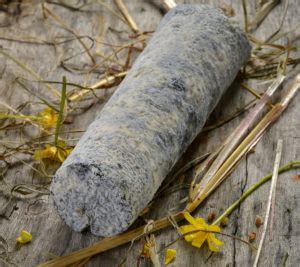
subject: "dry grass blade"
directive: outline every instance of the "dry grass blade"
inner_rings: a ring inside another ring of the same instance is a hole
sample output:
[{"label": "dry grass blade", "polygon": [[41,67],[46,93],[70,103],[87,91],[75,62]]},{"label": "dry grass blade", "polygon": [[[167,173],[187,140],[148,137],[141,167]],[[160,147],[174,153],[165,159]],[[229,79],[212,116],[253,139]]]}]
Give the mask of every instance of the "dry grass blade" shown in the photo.
[{"label": "dry grass blade", "polygon": [[[90,246],[61,257],[59,257],[39,265],[41,267],[61,267],[75,263],[79,263],[92,256],[97,254],[119,246],[123,244],[128,243],[143,237],[145,233],[145,227],[148,225],[144,225],[144,226],[114,237],[104,239],[97,243]],[[224,212],[222,216],[227,216],[244,200],[254,191],[260,186],[270,180],[272,176],[272,172],[261,179],[260,182],[249,188],[241,198],[232,205]],[[154,232],[172,225],[172,222],[169,216],[153,222],[153,228],[146,233]],[[300,164],[299,160],[294,162],[291,162],[283,166],[279,169],[279,173],[283,173],[292,169],[299,168]],[[172,217],[173,223],[179,221],[183,219],[183,213],[179,213]],[[217,224],[221,219],[220,216],[213,224]],[[77,265],[71,265],[76,267]]]},{"label": "dry grass blade", "polygon": [[263,5],[257,13],[252,21],[249,23],[248,28],[248,29],[250,32],[256,30],[258,27],[268,15],[273,9],[276,6],[280,3],[280,0],[270,0],[263,4]]},{"label": "dry grass blade", "polygon": [[206,187],[213,177],[218,171],[222,165],[229,156],[253,126],[257,121],[264,111],[266,106],[269,102],[271,97],[275,92],[284,80],[285,78],[284,76],[280,76],[274,81],[262,97],[258,100],[256,105],[250,110],[248,115],[244,118],[236,129],[232,133],[224,142],[218,155],[207,172],[200,184],[194,186],[194,181],[199,180],[198,177],[193,181],[190,193],[190,198],[195,199],[197,194]]},{"label": "dry grass blade", "polygon": [[68,100],[72,102],[78,101],[79,99],[83,97],[89,93],[94,89],[105,88],[112,85],[113,84],[119,79],[123,78],[127,75],[127,71],[124,71],[119,73],[105,77],[98,82],[90,86],[90,89],[83,89],[75,93],[68,97]]},{"label": "dry grass blade", "polygon": [[253,267],[257,267],[258,262],[261,251],[264,241],[268,224],[268,223],[270,212],[272,201],[273,198],[274,200],[275,194],[279,167],[281,159],[282,149],[282,145],[283,143],[281,139],[279,139],[277,144],[276,155],[271,185],[270,190],[267,207],[266,213],[263,226],[263,230],[261,238],[256,256],[253,266]]},{"label": "dry grass blade", "polygon": [[259,141],[263,134],[266,130],[282,113],[286,108],[290,102],[294,97],[298,91],[300,84],[300,74],[298,74],[289,88],[288,92],[281,102],[275,105],[261,120],[256,126],[247,136],[241,143],[230,155],[224,162],[224,163],[217,161],[217,164],[221,164],[220,168],[215,168],[210,174],[209,170],[206,176],[210,178],[205,178],[201,181],[202,185],[197,187],[197,190],[193,193],[193,197],[191,202],[187,205],[186,210],[190,212],[194,211],[198,207],[201,202],[209,196],[212,191],[216,189],[218,185],[222,182],[239,160]]},{"label": "dry grass blade", "polygon": [[136,23],[130,14],[126,6],[123,1],[124,0],[114,0],[115,3],[122,14],[128,23],[128,24],[134,33],[136,33],[140,32],[140,31]]},{"label": "dry grass blade", "polygon": [[[123,234],[114,237],[106,238],[95,244],[91,246],[58,258],[49,261],[39,265],[39,267],[62,267],[82,260],[86,258],[119,246],[127,243],[137,238],[137,237],[142,238],[145,234],[145,226],[141,227],[133,230]],[[146,233],[151,233],[164,228],[170,225],[170,220],[166,217],[153,222],[153,228]],[[177,213],[173,218],[177,221],[181,220],[184,218],[182,213]]]},{"label": "dry grass blade", "polygon": [[82,40],[79,36],[79,34],[74,30],[64,23],[64,21],[59,17],[51,10],[49,8],[48,9],[44,3],[43,5],[43,9],[45,13],[46,11],[48,15],[49,15],[56,21],[66,30],[75,36],[80,44],[81,44],[87,54],[91,60],[94,65],[96,62],[94,58],[90,52],[90,50]]},{"label": "dry grass blade", "polygon": [[[28,66],[24,63],[19,60],[8,53],[7,53],[1,49],[0,50],[0,54],[2,54],[14,62],[23,69],[30,74],[36,79],[39,81],[44,82],[43,78],[39,76],[39,75]],[[46,87],[57,96],[60,97],[60,95],[58,91],[54,88],[50,86],[50,85],[46,83]]]},{"label": "dry grass blade", "polygon": [[273,40],[273,38],[275,38],[277,34],[281,31],[285,18],[287,13],[289,4],[289,0],[286,0],[285,3],[285,5],[283,15],[279,25],[278,29],[267,38],[265,42],[268,43],[268,42],[272,42]]},{"label": "dry grass blade", "polygon": [[248,16],[247,7],[246,0],[242,0],[242,5],[244,16],[244,29],[247,34],[248,32]]},{"label": "dry grass blade", "polygon": [[11,107],[7,104],[1,101],[0,100],[0,105],[1,105],[7,108],[15,113],[19,115],[19,116],[24,118],[24,122],[25,121],[29,123],[35,127],[42,130],[44,132],[48,134],[50,134],[50,132],[42,127],[42,126],[39,125],[32,120],[28,118],[29,117],[25,115]]}]

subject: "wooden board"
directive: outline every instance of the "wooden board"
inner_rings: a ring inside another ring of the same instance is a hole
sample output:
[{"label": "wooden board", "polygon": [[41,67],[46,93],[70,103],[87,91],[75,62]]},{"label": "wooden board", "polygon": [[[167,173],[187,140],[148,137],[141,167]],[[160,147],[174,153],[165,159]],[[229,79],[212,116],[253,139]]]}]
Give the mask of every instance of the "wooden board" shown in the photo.
[{"label": "wooden board", "polygon": [[[95,53],[101,51],[107,55],[113,53],[110,48],[95,42],[91,52],[99,65],[97,71],[84,73],[83,69],[88,70],[91,65],[91,60],[86,53],[78,55],[83,49],[70,30],[63,29],[61,24],[50,16],[43,15],[42,5],[34,1],[25,1],[21,4],[15,2],[0,10],[0,44],[7,52],[25,63],[46,80],[61,81],[64,74],[70,82],[83,85],[96,83],[101,77],[101,71],[105,66],[100,55]],[[15,198],[7,205],[9,189],[14,185],[24,183],[48,183],[30,168],[35,164],[31,161],[32,155],[22,157],[26,164],[20,163],[18,159],[13,158],[14,165],[5,173],[0,186],[0,206],[2,215],[5,214],[8,218],[0,217],[0,235],[7,240],[12,261],[20,266],[30,267],[47,260],[56,255],[62,255],[94,243],[101,239],[88,233],[74,233],[60,219],[51,206],[51,199],[47,194],[33,198]],[[275,156],[275,147],[278,139],[282,137],[284,144],[282,162],[286,163],[300,158],[300,110],[298,105],[300,97],[299,93],[287,110],[256,146],[255,152],[245,158],[231,175],[198,210],[196,214],[205,217],[213,210],[218,216],[251,185],[272,170]],[[300,210],[299,197],[300,183],[290,178],[298,172],[292,171],[280,176],[278,181],[273,236],[273,240],[266,239],[260,260],[259,266],[300,266],[299,248],[300,244]],[[49,3],[45,6],[51,10],[69,27],[76,31],[78,36],[90,36],[96,40],[108,43],[120,44],[130,40],[128,36],[133,34],[128,26],[119,18],[120,14],[112,0],[102,1],[67,1],[69,5],[78,6],[86,2],[83,8],[75,10]],[[252,266],[255,255],[248,246],[234,239],[221,237],[225,244],[220,253],[211,255],[207,248],[195,249],[182,240],[171,246],[177,250],[177,256],[172,266]],[[14,108],[27,101],[29,102],[22,111],[25,114],[32,114],[43,107],[37,99],[21,88],[16,81],[17,76],[29,79],[30,88],[40,95],[54,101],[53,95],[44,84],[34,82],[35,78],[6,57],[0,56],[0,100]],[[223,232],[246,239],[249,233],[258,231],[254,224],[256,215],[264,216],[270,184],[266,184],[246,200],[230,217],[230,222]],[[158,1],[144,0],[127,0],[126,3],[132,16],[143,31],[154,31],[162,15],[162,8]],[[200,135],[183,158],[182,162],[215,149],[238,124],[243,115],[215,130]],[[141,251],[142,243],[137,240],[127,256],[128,244],[95,257],[85,266],[117,266],[127,255],[126,266],[137,266],[137,258]],[[254,97],[235,84],[228,91],[210,118],[209,124],[225,118]],[[73,117],[73,124],[64,125],[62,131],[85,130],[114,89],[97,93],[100,99],[90,97],[82,106],[88,107]],[[180,200],[186,196],[187,190],[183,185],[182,189],[157,200],[145,218],[154,219],[166,214],[170,210],[178,209]],[[0,131],[1,148],[0,153],[4,149],[1,144],[12,146],[38,135],[38,130],[27,126],[21,131]],[[255,37],[263,39],[277,29],[284,9],[283,2],[275,8],[255,33]],[[283,27],[286,32],[299,24],[300,8],[298,0],[290,0],[288,11]],[[234,9],[239,24],[243,27],[243,15],[241,1],[225,1],[185,0],[177,3],[209,3],[217,6],[225,3]],[[155,234],[159,250],[177,237],[176,231],[170,228]],[[23,228],[33,234],[33,242],[19,249],[15,248],[15,239]],[[82,133],[61,134],[66,139],[75,139],[69,143],[74,145]],[[253,80],[250,84],[262,92],[268,85]],[[253,17],[258,4],[253,1],[249,1],[249,16]],[[179,179],[175,184],[189,184],[190,173],[183,179]],[[299,29],[289,35],[290,40],[296,39],[299,34]],[[125,62],[126,51],[118,57],[119,62]],[[60,43],[61,37],[74,39],[69,42]],[[87,37],[82,39],[88,46],[92,44],[91,40]],[[40,43],[21,42],[13,39],[28,40],[31,35],[30,41]],[[150,262],[142,261],[140,266],[151,266]],[[42,40],[47,40],[56,44],[41,44]],[[164,256],[162,252],[159,257],[162,263]],[[60,85],[51,84],[60,91]],[[299,47],[299,39],[294,43]],[[120,68],[116,63],[115,68]]]}]

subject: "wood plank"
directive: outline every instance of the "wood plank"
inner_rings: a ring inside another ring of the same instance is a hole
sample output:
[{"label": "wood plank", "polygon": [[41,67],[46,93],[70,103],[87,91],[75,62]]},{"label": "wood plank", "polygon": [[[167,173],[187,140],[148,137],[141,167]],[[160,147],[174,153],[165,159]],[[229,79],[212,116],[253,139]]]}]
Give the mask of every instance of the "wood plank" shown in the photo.
[{"label": "wood plank", "polygon": [[[8,208],[9,220],[0,218],[0,234],[8,241],[12,260],[20,266],[33,266],[51,258],[51,255],[62,255],[94,243],[100,239],[88,233],[74,233],[62,222],[53,209],[48,194],[37,198],[15,199]],[[300,158],[299,133],[299,122],[300,110],[297,106],[300,100],[299,93],[288,109],[257,145],[254,153],[246,157],[232,174],[197,211],[196,215],[205,217],[213,210],[218,216],[251,185],[264,175],[272,170],[275,155],[274,150],[278,139],[282,137],[284,144],[282,159],[283,163]],[[280,266],[286,257],[286,266],[299,266],[300,228],[299,182],[289,178],[297,171],[293,171],[280,176],[277,185],[276,207],[274,221],[273,240],[269,241],[267,237],[259,262],[260,266]],[[62,60],[82,51],[82,47],[76,39],[71,42],[55,45],[37,45],[0,39],[0,44],[8,52],[27,64],[46,80],[61,81],[62,75],[66,75],[68,81],[80,84],[91,84],[99,80],[100,73],[84,74],[74,69],[86,67],[87,70],[91,63],[90,59],[84,54],[63,62],[73,69],[73,73],[61,67]],[[112,8],[114,14],[104,6],[89,0],[81,11],[73,11],[63,7],[51,4],[46,5],[80,35],[87,35],[112,43],[124,43],[132,33],[129,27],[120,20],[115,13],[121,15],[111,0],[105,0],[105,4]],[[53,40],[59,36],[75,37],[50,17],[44,19],[41,5],[27,1],[19,6],[9,6],[17,15],[13,16],[6,13],[0,13],[0,22],[10,24],[1,29],[0,37],[12,37],[23,39],[29,36],[35,36],[39,41],[42,39]],[[171,266],[252,266],[255,255],[249,247],[232,238],[220,237],[225,243],[220,253],[211,255],[207,249],[196,249],[181,240],[171,247],[177,249],[177,258]],[[41,105],[15,82],[15,77],[24,77],[30,80],[35,79],[8,59],[0,56],[0,91],[1,101],[16,107],[26,101],[31,101],[30,105],[26,106],[23,112],[29,115],[41,109]],[[254,224],[256,215],[264,216],[269,186],[265,184],[261,189],[253,194],[230,217],[229,223],[224,232],[246,239],[249,233],[258,231]],[[215,149],[241,120],[243,115],[217,129],[200,135],[182,159],[182,162]],[[129,0],[125,1],[131,14],[140,28],[146,31],[154,30],[162,16],[161,12],[152,1]],[[253,98],[250,94],[233,84],[210,118],[209,124],[226,117]],[[166,214],[169,210],[180,207],[179,201],[186,196],[187,190],[181,189],[170,195],[157,200],[144,219],[154,219]],[[23,183],[46,183],[25,164],[17,164],[5,174],[4,181],[11,185]],[[63,126],[63,131],[85,129],[92,122],[95,115],[102,107],[105,100],[98,101],[94,99],[85,102],[86,107],[90,102],[95,102],[88,110],[75,116],[72,124]],[[125,245],[93,258],[86,266],[117,266],[126,255],[129,245]],[[285,4],[280,4],[271,13],[255,33],[257,37],[263,39],[276,30]],[[299,1],[290,0],[288,12],[284,25],[285,31],[293,28],[299,21]],[[38,134],[37,130],[33,131],[31,127],[26,127],[21,134],[13,131],[0,132],[1,141],[8,140],[18,141]],[[155,234],[159,250],[177,237],[176,231],[170,228]],[[15,239],[23,228],[33,233],[33,241],[20,249],[15,249]],[[138,240],[127,255],[126,266],[136,266],[138,256],[141,251],[142,243]],[[227,1],[222,1],[233,7],[240,25],[244,25],[241,1]],[[29,82],[35,91],[49,99],[53,99],[53,95],[48,91],[44,84]],[[7,199],[4,194],[8,187],[0,185],[0,208],[7,204]],[[94,44],[93,52],[98,63],[102,58],[96,55],[96,49],[102,49],[106,54],[111,52],[110,48]],[[185,0],[177,3],[208,3],[218,5],[221,1]],[[192,173],[188,173],[185,178],[175,182],[175,185],[189,183]],[[254,81],[250,84],[261,91],[265,90],[266,85]],[[79,138],[82,133],[70,134],[63,136],[68,139]],[[101,92],[97,94],[107,100],[113,89],[106,93]],[[254,0],[251,4],[249,16],[253,17],[255,11]],[[299,28],[295,33],[288,36],[293,39],[299,35]],[[141,266],[150,266],[149,262],[143,261]],[[121,55],[125,63],[126,52]],[[162,252],[159,257],[162,262],[164,256]],[[76,5],[77,1],[70,1],[71,5]],[[60,85],[52,85],[59,90]],[[91,44],[86,37],[85,42]],[[104,66],[100,64],[99,71]],[[137,225],[144,221],[140,219]],[[296,43],[299,48],[299,39]]]}]

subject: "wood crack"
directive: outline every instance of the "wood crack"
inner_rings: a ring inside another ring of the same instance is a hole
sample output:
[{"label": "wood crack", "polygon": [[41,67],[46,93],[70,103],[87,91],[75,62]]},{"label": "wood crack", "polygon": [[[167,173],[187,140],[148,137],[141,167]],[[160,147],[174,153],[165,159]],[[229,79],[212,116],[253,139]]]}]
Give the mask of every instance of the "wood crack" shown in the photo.
[{"label": "wood crack", "polygon": [[[245,174],[244,183],[242,183],[240,197],[243,195],[245,190],[247,186],[248,180],[248,155],[246,155],[245,160]],[[234,236],[238,233],[239,227],[239,219],[241,214],[240,205],[239,206],[237,210],[236,218],[235,223],[233,234]],[[237,240],[233,239],[233,267],[237,267],[236,254],[237,251],[236,244],[237,246],[236,241]]]}]

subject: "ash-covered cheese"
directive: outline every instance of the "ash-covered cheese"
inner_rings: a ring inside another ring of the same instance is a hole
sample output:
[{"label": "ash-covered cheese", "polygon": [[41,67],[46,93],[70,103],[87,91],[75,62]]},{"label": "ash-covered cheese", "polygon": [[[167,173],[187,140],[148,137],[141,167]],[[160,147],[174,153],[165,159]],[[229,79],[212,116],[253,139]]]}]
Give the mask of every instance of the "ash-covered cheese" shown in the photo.
[{"label": "ash-covered cheese", "polygon": [[137,60],[127,76],[80,140],[71,154],[57,172],[52,183],[51,192],[57,211],[66,223],[77,232],[89,227],[93,234],[101,236],[111,236],[122,232],[130,226],[152,198],[165,177],[202,128],[208,116],[249,56],[250,46],[243,32],[230,24],[228,20],[219,10],[207,5],[180,5],[165,15],[148,45]]}]

